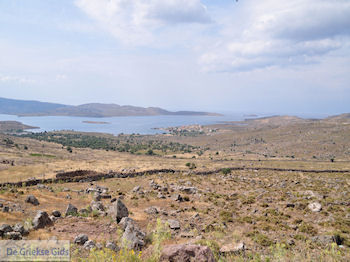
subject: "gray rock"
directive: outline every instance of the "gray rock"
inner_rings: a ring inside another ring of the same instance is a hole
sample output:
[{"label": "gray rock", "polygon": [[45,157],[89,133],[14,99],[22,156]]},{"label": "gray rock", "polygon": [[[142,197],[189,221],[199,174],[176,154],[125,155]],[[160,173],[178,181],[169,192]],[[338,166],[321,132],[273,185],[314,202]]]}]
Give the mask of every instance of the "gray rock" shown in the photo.
[{"label": "gray rock", "polygon": [[132,191],[135,193],[140,191],[141,190],[141,186],[135,186]]},{"label": "gray rock", "polygon": [[225,254],[236,254],[242,252],[246,249],[245,246],[245,245],[242,241],[241,243],[235,244],[229,244],[225,245],[220,248],[220,253]]},{"label": "gray rock", "polygon": [[37,188],[40,189],[44,189],[47,187],[43,184],[37,184]]},{"label": "gray rock", "polygon": [[16,232],[20,233],[23,237],[24,236],[29,234],[28,230],[26,230],[22,224],[18,223],[13,227],[13,231]]},{"label": "gray rock", "polygon": [[78,214],[78,210],[75,206],[70,203],[69,203],[66,210],[65,215],[66,216],[72,215],[76,215]]},{"label": "gray rock", "polygon": [[128,217],[129,213],[127,208],[121,200],[120,197],[117,201],[112,204],[109,208],[109,214],[112,218],[114,220],[118,223],[120,222],[123,217]]},{"label": "gray rock", "polygon": [[0,227],[0,236],[2,236],[6,233],[13,231],[13,229],[10,225],[6,224],[2,224]]},{"label": "gray rock", "polygon": [[91,240],[87,240],[84,244],[84,246],[83,244],[84,249],[90,250],[96,247],[96,246],[95,242]]},{"label": "gray rock", "polygon": [[215,262],[215,259],[213,254],[209,247],[205,246],[196,245],[190,244],[182,244],[178,245],[170,245],[164,246],[162,252],[161,251],[160,261],[163,262],[167,261],[186,262],[194,261],[199,262]]},{"label": "gray rock", "polygon": [[195,187],[186,187],[182,186],[177,189],[188,194],[196,194],[198,191],[199,190]]},{"label": "gray rock", "polygon": [[39,201],[38,200],[35,196],[31,195],[28,195],[25,201],[27,203],[29,203],[35,206],[39,205]]},{"label": "gray rock", "polygon": [[159,208],[154,206],[152,206],[147,208],[143,211],[146,213],[152,215],[158,214],[159,212]]},{"label": "gray rock", "polygon": [[4,234],[4,237],[7,239],[16,240],[20,240],[22,239],[22,235],[18,232],[8,232]]},{"label": "gray rock", "polygon": [[100,193],[99,192],[95,192],[94,195],[93,199],[95,200],[93,201],[100,201],[102,198]]},{"label": "gray rock", "polygon": [[319,212],[323,209],[322,208],[321,204],[317,202],[312,202],[314,203],[310,203],[308,206],[309,209],[313,212]]},{"label": "gray rock", "polygon": [[343,239],[341,239],[339,235],[322,235],[318,236],[312,237],[312,241],[315,242],[319,243],[323,245],[325,245],[335,243],[338,245],[341,245],[343,241]]},{"label": "gray rock", "polygon": [[141,250],[142,248],[145,244],[144,242],[145,234],[136,227],[136,225],[129,223],[126,228],[122,237],[122,244],[123,242],[126,247],[126,248],[136,250]]},{"label": "gray rock", "polygon": [[107,242],[106,244],[106,248],[107,248],[116,252],[119,252],[120,250],[120,248],[113,242]]},{"label": "gray rock", "polygon": [[79,235],[75,237],[74,242],[76,244],[80,245],[84,245],[88,240],[88,236],[84,234],[79,234]]},{"label": "gray rock", "polygon": [[171,196],[171,200],[180,202],[184,200],[183,199],[179,194],[175,194]]},{"label": "gray rock", "polygon": [[166,221],[168,222],[166,223],[168,223],[170,228],[174,230],[176,230],[180,229],[180,225],[179,221],[171,219],[170,219]]},{"label": "gray rock", "polygon": [[112,196],[109,194],[104,193],[100,195],[101,197],[101,199],[112,199]]},{"label": "gray rock", "polygon": [[119,223],[118,225],[120,225],[123,230],[124,231],[129,224],[133,224],[134,225],[135,223],[133,219],[128,217],[123,217]]},{"label": "gray rock", "polygon": [[93,210],[98,211],[104,211],[105,209],[105,208],[102,202],[98,201],[92,201],[90,204],[92,210],[95,211]]},{"label": "gray rock", "polygon": [[52,225],[53,223],[51,219],[50,220],[48,213],[44,211],[38,211],[36,215],[33,220],[33,228],[36,229],[43,228],[49,225]]},{"label": "gray rock", "polygon": [[52,213],[53,216],[57,218],[60,217],[61,217],[61,212],[57,210],[54,210]]},{"label": "gray rock", "polygon": [[165,199],[166,198],[160,191],[157,196],[159,199]]},{"label": "gray rock", "polygon": [[6,213],[10,211],[10,208],[7,206],[3,206],[2,208],[2,212],[6,212]]}]

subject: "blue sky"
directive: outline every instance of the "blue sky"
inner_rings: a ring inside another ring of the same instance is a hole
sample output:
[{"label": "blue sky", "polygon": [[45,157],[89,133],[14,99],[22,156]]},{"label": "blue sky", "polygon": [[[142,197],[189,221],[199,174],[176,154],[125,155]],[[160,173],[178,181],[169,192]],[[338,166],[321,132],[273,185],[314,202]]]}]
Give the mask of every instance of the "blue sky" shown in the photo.
[{"label": "blue sky", "polygon": [[157,106],[172,110],[195,110],[292,114],[335,114],[350,111],[350,1],[346,0],[243,0],[238,2],[231,0],[76,0],[0,0],[0,96],[19,99],[30,99],[71,104],[95,102],[126,104],[145,106]]}]

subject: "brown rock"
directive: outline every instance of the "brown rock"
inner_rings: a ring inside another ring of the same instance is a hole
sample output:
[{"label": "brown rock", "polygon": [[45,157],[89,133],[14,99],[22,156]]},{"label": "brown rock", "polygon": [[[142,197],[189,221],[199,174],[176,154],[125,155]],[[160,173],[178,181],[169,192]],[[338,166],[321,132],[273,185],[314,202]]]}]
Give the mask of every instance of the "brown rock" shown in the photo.
[{"label": "brown rock", "polygon": [[193,261],[200,262],[214,262],[216,261],[212,252],[209,248],[209,247],[197,245],[189,244],[183,244],[181,245],[170,245],[164,246],[160,259],[161,262],[167,261],[172,262],[189,262]]}]

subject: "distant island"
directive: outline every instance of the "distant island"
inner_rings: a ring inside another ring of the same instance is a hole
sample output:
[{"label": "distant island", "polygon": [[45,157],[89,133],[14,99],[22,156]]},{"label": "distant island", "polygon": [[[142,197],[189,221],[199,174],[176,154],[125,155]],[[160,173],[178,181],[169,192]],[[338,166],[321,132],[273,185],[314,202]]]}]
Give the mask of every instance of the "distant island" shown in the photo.
[{"label": "distant island", "polygon": [[88,117],[106,117],[129,116],[146,116],[169,115],[198,116],[220,116],[220,114],[206,112],[184,111],[171,112],[161,108],[155,107],[148,107],[146,108],[127,105],[123,106],[115,104],[90,103],[76,106],[52,103],[35,101],[21,100],[2,98],[0,98],[0,114],[4,114],[22,116],[65,116]]},{"label": "distant island", "polygon": [[110,124],[110,122],[98,121],[82,121],[82,123],[93,124]]}]

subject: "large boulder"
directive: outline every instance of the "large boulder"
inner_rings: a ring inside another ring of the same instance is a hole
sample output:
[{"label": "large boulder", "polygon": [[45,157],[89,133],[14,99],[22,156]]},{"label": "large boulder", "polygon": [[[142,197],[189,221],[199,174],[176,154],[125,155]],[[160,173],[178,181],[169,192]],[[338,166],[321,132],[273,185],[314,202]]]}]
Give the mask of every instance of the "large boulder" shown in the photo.
[{"label": "large boulder", "polygon": [[66,216],[72,215],[76,215],[78,214],[78,210],[75,206],[70,203],[69,203],[66,210],[65,215]]},{"label": "large boulder", "polygon": [[139,230],[133,223],[129,223],[125,229],[124,233],[122,237],[122,242],[125,246],[126,248],[136,250],[141,250],[145,243],[144,244],[145,233]]},{"label": "large boulder", "polygon": [[36,206],[40,204],[37,198],[33,195],[28,195],[26,198],[25,202],[28,203],[32,204],[32,205]]},{"label": "large boulder", "polygon": [[51,219],[50,220],[48,213],[44,211],[38,211],[36,215],[33,220],[33,228],[36,229],[43,228],[49,225],[52,225],[53,223]]},{"label": "large boulder", "polygon": [[114,220],[118,223],[120,222],[123,217],[128,217],[129,213],[127,208],[121,200],[122,199],[118,199],[117,201],[112,204],[109,208],[109,214],[112,218]]},{"label": "large boulder", "polygon": [[189,262],[193,261],[200,262],[215,262],[215,259],[213,254],[209,247],[191,244],[181,244],[179,245],[168,245],[163,248],[160,259],[161,262],[169,261],[172,262]]}]

